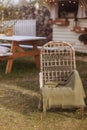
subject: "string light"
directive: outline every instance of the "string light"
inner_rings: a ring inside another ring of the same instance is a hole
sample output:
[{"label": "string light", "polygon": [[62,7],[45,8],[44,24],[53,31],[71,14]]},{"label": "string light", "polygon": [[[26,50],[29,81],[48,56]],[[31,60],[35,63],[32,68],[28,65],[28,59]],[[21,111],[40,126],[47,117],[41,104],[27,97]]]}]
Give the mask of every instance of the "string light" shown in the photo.
[{"label": "string light", "polygon": [[[45,3],[55,3],[53,4],[58,3],[58,1],[63,3],[63,1],[61,0],[44,0]],[[78,3],[78,0],[70,0],[67,2],[71,3],[76,4],[77,1]],[[64,2],[66,1],[68,0],[64,0]]]},{"label": "string light", "polygon": [[63,7],[67,4],[65,3],[73,4],[77,4],[78,0],[63,0],[65,1],[61,0],[44,0],[43,3],[43,4],[47,3],[48,5],[48,3],[56,6],[58,5],[58,2],[60,2],[62,7]]},{"label": "string light", "polygon": [[62,3],[62,6],[64,6],[64,3]]},{"label": "string light", "polygon": [[38,11],[40,5],[38,4],[40,3],[36,2],[35,7]]},{"label": "string light", "polygon": [[83,5],[81,5],[81,8],[83,8]]},{"label": "string light", "polygon": [[71,3],[71,0],[68,2]]},{"label": "string light", "polygon": [[58,2],[58,0],[43,0],[47,3],[54,3]]},{"label": "string light", "polygon": [[72,2],[75,4],[76,2],[77,1]]}]

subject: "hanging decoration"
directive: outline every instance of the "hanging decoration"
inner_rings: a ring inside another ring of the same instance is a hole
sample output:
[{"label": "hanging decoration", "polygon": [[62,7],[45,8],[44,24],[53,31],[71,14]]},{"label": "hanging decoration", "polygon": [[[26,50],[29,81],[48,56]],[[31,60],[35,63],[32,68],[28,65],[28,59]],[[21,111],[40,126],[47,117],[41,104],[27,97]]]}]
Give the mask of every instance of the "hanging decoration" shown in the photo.
[{"label": "hanging decoration", "polygon": [[58,0],[43,0],[48,3],[53,3],[58,2]]},{"label": "hanging decoration", "polygon": [[[53,4],[60,2],[58,1],[62,2],[62,6],[64,6],[64,2],[66,1],[70,3],[74,3],[75,5],[76,1],[79,1],[77,0],[43,0],[44,1],[42,2],[49,3],[55,3]],[[39,0],[41,1],[43,1],[41,0]]]},{"label": "hanging decoration", "polygon": [[45,2],[54,2],[58,0],[56,0],[45,0]]}]

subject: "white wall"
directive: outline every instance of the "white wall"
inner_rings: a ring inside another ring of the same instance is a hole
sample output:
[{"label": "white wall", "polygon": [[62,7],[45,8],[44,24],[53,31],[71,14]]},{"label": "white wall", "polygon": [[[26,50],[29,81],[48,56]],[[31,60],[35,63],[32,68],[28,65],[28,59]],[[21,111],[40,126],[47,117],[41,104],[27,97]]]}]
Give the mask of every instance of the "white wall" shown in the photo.
[{"label": "white wall", "polygon": [[14,26],[14,34],[17,35],[21,35],[32,36],[36,36],[36,20],[34,19],[30,19],[32,20],[17,20],[17,22]]},{"label": "white wall", "polygon": [[[79,51],[83,52],[87,52],[87,46],[86,46],[78,40],[79,35],[81,35],[81,33],[72,32],[71,29],[74,25],[74,20],[73,19],[69,19],[70,23],[70,25],[68,26],[63,26],[53,25],[53,40],[56,41],[62,41],[69,42],[73,44],[74,44],[76,50]],[[87,19],[79,19],[79,26],[83,27],[87,27]]]}]

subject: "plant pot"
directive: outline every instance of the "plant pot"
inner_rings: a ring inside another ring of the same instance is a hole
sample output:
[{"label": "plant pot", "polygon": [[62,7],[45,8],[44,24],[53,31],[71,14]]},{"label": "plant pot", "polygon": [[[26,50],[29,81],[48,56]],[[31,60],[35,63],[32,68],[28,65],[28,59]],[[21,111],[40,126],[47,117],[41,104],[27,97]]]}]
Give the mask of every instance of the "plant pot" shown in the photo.
[{"label": "plant pot", "polygon": [[87,28],[85,27],[75,26],[71,28],[71,31],[73,31],[77,33],[83,33],[87,32]]},{"label": "plant pot", "polygon": [[61,26],[68,26],[69,25],[69,21],[66,19],[56,19],[58,20],[54,20],[53,23],[54,24]]},{"label": "plant pot", "polygon": [[4,30],[4,34],[7,36],[12,36],[13,34],[13,27],[8,27]]}]

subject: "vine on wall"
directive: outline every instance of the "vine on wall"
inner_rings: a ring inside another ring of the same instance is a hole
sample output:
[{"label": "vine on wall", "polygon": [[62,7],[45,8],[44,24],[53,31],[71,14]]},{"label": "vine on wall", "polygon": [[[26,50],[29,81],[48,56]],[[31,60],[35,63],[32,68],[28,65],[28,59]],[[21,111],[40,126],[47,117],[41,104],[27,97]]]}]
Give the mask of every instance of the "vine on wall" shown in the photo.
[{"label": "vine on wall", "polygon": [[[42,6],[41,6],[39,10],[36,10],[36,9],[34,5],[25,5],[27,6],[23,5],[25,6],[15,7],[16,8],[10,7],[10,8],[6,10],[8,11],[4,13],[7,13],[4,15],[8,15],[12,12],[14,11],[12,10],[16,10],[16,15],[14,15],[13,19],[19,18],[17,19],[36,19],[36,35],[39,36],[45,36],[47,38],[46,42],[47,42],[52,40],[52,25],[50,21],[50,13],[46,7]],[[17,15],[19,16],[16,16]],[[43,44],[43,41],[42,42]]]}]

